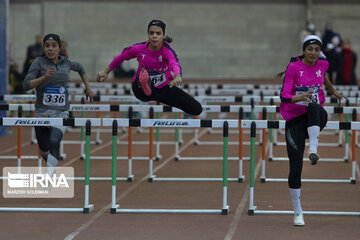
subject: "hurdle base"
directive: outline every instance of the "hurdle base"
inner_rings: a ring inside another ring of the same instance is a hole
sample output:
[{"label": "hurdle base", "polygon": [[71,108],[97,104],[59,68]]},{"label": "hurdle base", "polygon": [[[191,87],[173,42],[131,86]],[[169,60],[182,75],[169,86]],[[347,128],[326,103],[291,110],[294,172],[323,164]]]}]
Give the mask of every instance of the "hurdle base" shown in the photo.
[{"label": "hurdle base", "polygon": [[85,160],[85,155],[81,155],[80,158],[80,160]]},{"label": "hurdle base", "polygon": [[[303,214],[306,215],[325,215],[348,216],[360,216],[360,212],[352,212],[334,211],[303,211]],[[294,214],[294,211],[278,210],[253,210],[254,212],[254,214],[279,214],[281,215]]]},{"label": "hurdle base", "polygon": [[263,178],[263,176],[260,180],[261,183],[265,183],[266,182],[266,178]]},{"label": "hurdle base", "polygon": [[356,184],[356,179],[350,179],[350,183],[352,184]]},{"label": "hurdle base", "polygon": [[84,206],[83,211],[84,214],[89,214],[89,213],[94,211],[94,205],[92,204],[90,204],[88,208],[85,208]]},{"label": "hurdle base", "polygon": [[154,181],[156,177],[156,175],[153,175],[148,178],[148,182],[154,182]]},{"label": "hurdle base", "polygon": [[120,207],[120,206],[121,205],[117,204],[116,203],[115,208],[111,208],[110,211],[111,214],[116,214],[117,213],[117,209],[121,208]]},{"label": "hurdle base", "polygon": [[221,214],[224,215],[228,215],[229,211],[229,207],[227,204],[226,208],[223,208]]},{"label": "hurdle base", "polygon": [[131,175],[127,177],[127,182],[133,182],[134,178],[134,175]]},{"label": "hurdle base", "polygon": [[245,181],[245,176],[240,177],[238,178],[238,182],[240,182],[241,183]]},{"label": "hurdle base", "polygon": [[60,159],[61,160],[62,160],[66,159],[67,155],[65,154],[61,154]]},{"label": "hurdle base", "polygon": [[208,214],[211,213],[215,213],[222,214],[223,209],[124,209],[118,208],[120,209],[116,209],[116,213],[172,213],[176,214],[183,213],[190,214],[199,213],[204,214],[204,213]]},{"label": "hurdle base", "polygon": [[162,156],[160,155],[156,157],[155,160],[158,161],[162,159]]},{"label": "hurdle base", "polygon": [[273,161],[273,159],[274,158],[270,157],[269,156],[268,161]]}]

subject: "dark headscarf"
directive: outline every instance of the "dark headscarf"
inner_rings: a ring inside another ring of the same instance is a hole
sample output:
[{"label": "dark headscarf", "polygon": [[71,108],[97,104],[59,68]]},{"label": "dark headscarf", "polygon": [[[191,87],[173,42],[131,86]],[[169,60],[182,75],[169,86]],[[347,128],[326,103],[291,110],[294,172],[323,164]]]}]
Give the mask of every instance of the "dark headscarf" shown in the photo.
[{"label": "dark headscarf", "polygon": [[165,35],[165,31],[166,25],[163,21],[159,20],[154,20],[150,21],[148,25],[148,30],[147,28],[148,32],[150,27],[156,25],[154,26],[158,26],[161,27],[164,35]]},{"label": "dark headscarf", "polygon": [[48,33],[45,37],[44,35],[43,41],[43,45],[45,45],[45,42],[48,40],[55,40],[58,44],[60,48],[60,43],[61,41],[59,35],[51,33],[49,35]]}]

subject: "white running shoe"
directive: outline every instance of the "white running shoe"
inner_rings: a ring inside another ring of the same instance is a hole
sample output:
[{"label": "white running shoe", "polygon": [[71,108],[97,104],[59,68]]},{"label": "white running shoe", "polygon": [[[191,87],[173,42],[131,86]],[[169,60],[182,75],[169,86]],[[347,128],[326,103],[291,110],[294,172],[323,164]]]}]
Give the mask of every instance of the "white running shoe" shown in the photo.
[{"label": "white running shoe", "polygon": [[295,212],[294,215],[294,226],[304,226],[305,224],[303,216],[303,212]]},{"label": "white running shoe", "polygon": [[311,165],[316,165],[319,159],[319,156],[317,152],[313,150],[309,150],[308,152],[309,160],[311,161]]}]

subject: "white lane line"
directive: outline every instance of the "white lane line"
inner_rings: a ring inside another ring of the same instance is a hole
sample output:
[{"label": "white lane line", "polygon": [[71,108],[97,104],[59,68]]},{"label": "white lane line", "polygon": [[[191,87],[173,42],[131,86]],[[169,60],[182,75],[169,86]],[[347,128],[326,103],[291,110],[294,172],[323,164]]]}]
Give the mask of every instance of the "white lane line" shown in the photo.
[{"label": "white lane line", "polygon": [[[8,148],[2,151],[0,151],[0,155],[3,155],[4,153],[12,151],[17,149],[19,147],[17,146],[17,145],[10,148]],[[22,148],[31,144],[31,140],[30,142],[23,143],[21,144],[21,148]]]},{"label": "white lane line", "polygon": [[[88,227],[93,223],[106,212],[110,211],[111,206],[111,202],[109,204],[105,206],[96,213],[87,221],[78,228],[73,232],[68,235],[64,240],[71,240]],[[127,196],[137,187],[142,183],[148,180],[149,175],[146,175],[136,183],[135,183],[118,197],[116,198],[116,202],[118,202],[122,199]],[[153,172],[155,173],[158,171],[175,158],[175,153],[154,169]],[[179,153],[180,153],[188,147],[194,143],[195,139],[192,139],[187,143],[179,149]],[[207,131],[208,130],[204,129],[199,133],[199,138],[207,132]]]},{"label": "white lane line", "polygon": [[[227,233],[224,238],[224,240],[231,240],[233,237],[239,225],[239,222],[243,212],[246,206],[246,204],[249,198],[250,186],[249,182],[246,186],[246,190],[244,192],[241,200],[237,208],[232,221],[229,228]],[[260,157],[255,168],[255,175],[254,177],[256,180],[260,172],[262,163],[261,155]],[[266,153],[268,152],[269,144],[269,142],[266,147]]]}]

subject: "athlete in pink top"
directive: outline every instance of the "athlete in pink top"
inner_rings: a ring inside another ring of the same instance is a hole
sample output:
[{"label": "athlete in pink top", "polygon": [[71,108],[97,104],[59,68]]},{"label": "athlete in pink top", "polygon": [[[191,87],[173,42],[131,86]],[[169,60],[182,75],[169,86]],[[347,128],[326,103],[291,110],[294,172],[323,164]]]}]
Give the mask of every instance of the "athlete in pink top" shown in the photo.
[{"label": "athlete in pink top", "polygon": [[[323,106],[325,101],[325,95],[323,90],[323,86],[325,75],[328,69],[329,64],[328,61],[318,59],[314,65],[308,65],[304,63],[300,57],[297,57],[289,64],[287,68],[283,85],[280,97],[281,97],[280,112],[284,119],[288,121],[293,118],[301,115],[307,112],[306,108],[309,103],[317,103]],[[292,102],[292,97],[297,95],[301,95],[309,91],[312,95],[305,101]]]},{"label": "athlete in pink top", "polygon": [[315,165],[319,159],[317,151],[318,141],[320,130],[324,128],[327,122],[327,114],[323,106],[325,101],[325,97],[323,89],[323,83],[330,92],[338,98],[342,98],[342,96],[336,92],[326,75],[329,65],[327,61],[319,58],[321,51],[321,41],[319,37],[314,35],[310,35],[303,40],[303,55],[292,59],[286,70],[283,85],[280,96],[281,100],[280,109],[280,113],[286,121],[285,129],[286,133],[286,145],[290,166],[288,180],[288,184],[294,211],[294,226],[305,226],[302,209],[300,203],[301,181],[301,177],[306,138],[309,138],[309,149],[308,154],[311,164]]},{"label": "athlete in pink top", "polygon": [[143,101],[157,101],[178,108],[191,115],[198,115],[202,112],[202,108],[201,104],[188,94],[176,86],[182,85],[181,70],[178,58],[174,49],[170,46],[171,38],[165,36],[165,32],[166,24],[160,20],[152,20],[148,25],[148,41],[136,44],[126,48],[115,58],[103,72],[98,72],[97,81],[101,82],[106,80],[110,72],[124,61],[136,58],[139,64],[136,72],[132,80],[132,89],[136,97]]},{"label": "athlete in pink top", "polygon": [[139,64],[136,73],[133,78],[131,82],[135,82],[141,70],[144,69],[150,72],[165,73],[165,78],[160,81],[156,83],[155,88],[161,88],[169,84],[169,80],[174,78],[171,74],[172,71],[175,76],[181,74],[181,70],[176,53],[167,41],[163,41],[163,44],[159,51],[153,51],[148,48],[150,41],[139,43],[126,48],[109,64],[109,68],[113,69],[119,65],[124,61],[136,58]]}]

